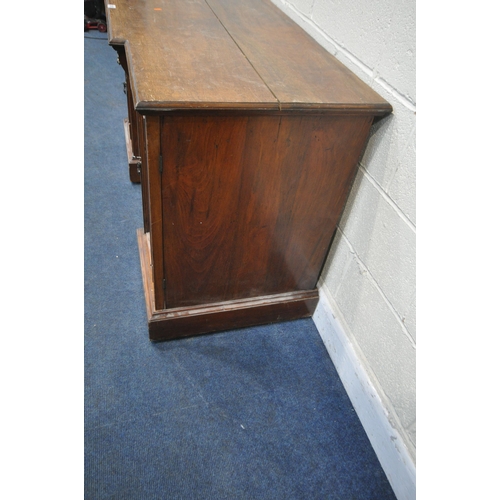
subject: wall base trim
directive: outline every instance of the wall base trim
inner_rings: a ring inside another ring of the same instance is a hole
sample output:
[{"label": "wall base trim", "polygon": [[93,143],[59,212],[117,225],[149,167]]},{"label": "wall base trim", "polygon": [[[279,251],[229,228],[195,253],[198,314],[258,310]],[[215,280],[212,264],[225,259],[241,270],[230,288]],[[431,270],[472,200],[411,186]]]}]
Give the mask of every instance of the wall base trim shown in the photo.
[{"label": "wall base trim", "polygon": [[355,349],[333,311],[323,284],[320,281],[319,294],[319,303],[312,318],[342,381],[348,395],[366,432],[376,454],[398,500],[416,500],[416,467],[400,434],[390,422],[387,410],[356,353]]}]

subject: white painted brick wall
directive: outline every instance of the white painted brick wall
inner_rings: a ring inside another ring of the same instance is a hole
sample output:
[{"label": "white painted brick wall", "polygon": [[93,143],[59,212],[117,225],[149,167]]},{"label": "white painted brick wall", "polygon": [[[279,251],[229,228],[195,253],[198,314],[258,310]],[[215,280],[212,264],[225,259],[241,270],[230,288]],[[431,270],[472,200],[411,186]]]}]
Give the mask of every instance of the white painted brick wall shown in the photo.
[{"label": "white painted brick wall", "polygon": [[416,315],[415,251],[416,247],[416,85],[415,68],[416,48],[414,0],[388,0],[381,2],[366,0],[271,0],[337,58],[393,105],[393,114],[374,125],[348,202],[322,276],[331,303],[373,383],[386,407],[391,423],[397,428],[414,460],[416,452],[416,402],[415,391]]},{"label": "white painted brick wall", "polygon": [[414,296],[416,263],[415,258],[416,235],[413,226],[402,216],[393,203],[361,167],[356,179],[342,219],[339,225],[344,236],[354,249],[359,259],[367,268],[396,315],[402,320]]},{"label": "white painted brick wall", "polygon": [[402,213],[415,225],[416,221],[415,207],[416,187],[415,165],[416,163],[415,152],[416,114],[413,106],[410,108],[397,100],[394,100],[389,92],[379,88],[372,83],[372,87],[376,89],[393,107],[393,113],[390,119],[383,120],[377,123],[372,127],[371,136],[362,159],[361,163],[370,175],[391,198],[395,202]]},{"label": "white painted brick wall", "polygon": [[393,0],[374,2],[370,0],[314,0],[310,16],[317,26],[342,46],[362,60],[365,65],[377,72],[380,76],[413,102],[415,102],[415,4],[414,0]]}]

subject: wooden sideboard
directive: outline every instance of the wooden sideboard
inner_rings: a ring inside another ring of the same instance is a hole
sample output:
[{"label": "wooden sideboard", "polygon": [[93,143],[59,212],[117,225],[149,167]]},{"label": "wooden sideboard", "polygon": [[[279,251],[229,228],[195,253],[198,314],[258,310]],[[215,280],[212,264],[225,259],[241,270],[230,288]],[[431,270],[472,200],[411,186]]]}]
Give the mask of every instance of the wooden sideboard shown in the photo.
[{"label": "wooden sideboard", "polygon": [[137,230],[150,339],[161,340],[312,316],[318,301],[317,284],[374,118],[390,114],[391,106],[267,0],[113,0],[106,5],[109,43],[115,48],[126,75],[128,111],[125,127],[131,181],[141,183],[144,226]]}]

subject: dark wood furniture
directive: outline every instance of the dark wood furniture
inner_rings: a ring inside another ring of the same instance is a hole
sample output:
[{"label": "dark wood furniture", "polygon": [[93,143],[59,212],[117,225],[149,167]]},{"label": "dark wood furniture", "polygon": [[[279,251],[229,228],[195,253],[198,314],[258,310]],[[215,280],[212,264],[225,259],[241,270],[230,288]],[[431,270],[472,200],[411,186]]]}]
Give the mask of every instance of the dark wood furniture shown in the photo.
[{"label": "dark wood furniture", "polygon": [[153,341],[312,316],[318,300],[317,282],[351,186],[373,119],[391,113],[391,106],[267,0],[115,0],[106,7],[110,44],[116,49],[126,74],[128,117],[125,124],[132,181],[142,182],[144,227],[137,230],[150,334]]}]

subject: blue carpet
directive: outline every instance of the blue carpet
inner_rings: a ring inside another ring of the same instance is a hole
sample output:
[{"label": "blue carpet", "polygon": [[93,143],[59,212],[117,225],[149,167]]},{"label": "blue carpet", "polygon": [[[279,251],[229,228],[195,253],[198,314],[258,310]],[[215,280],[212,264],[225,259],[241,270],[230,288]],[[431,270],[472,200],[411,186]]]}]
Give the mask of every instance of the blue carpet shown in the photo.
[{"label": "blue carpet", "polygon": [[395,497],[311,319],[152,344],[149,340],[135,229],[142,226],[140,187],[129,182],[123,126],[127,111],[122,85],[125,75],[104,35],[91,33],[85,35],[85,499],[110,499],[137,500],[160,499],[287,499],[386,500]]}]

